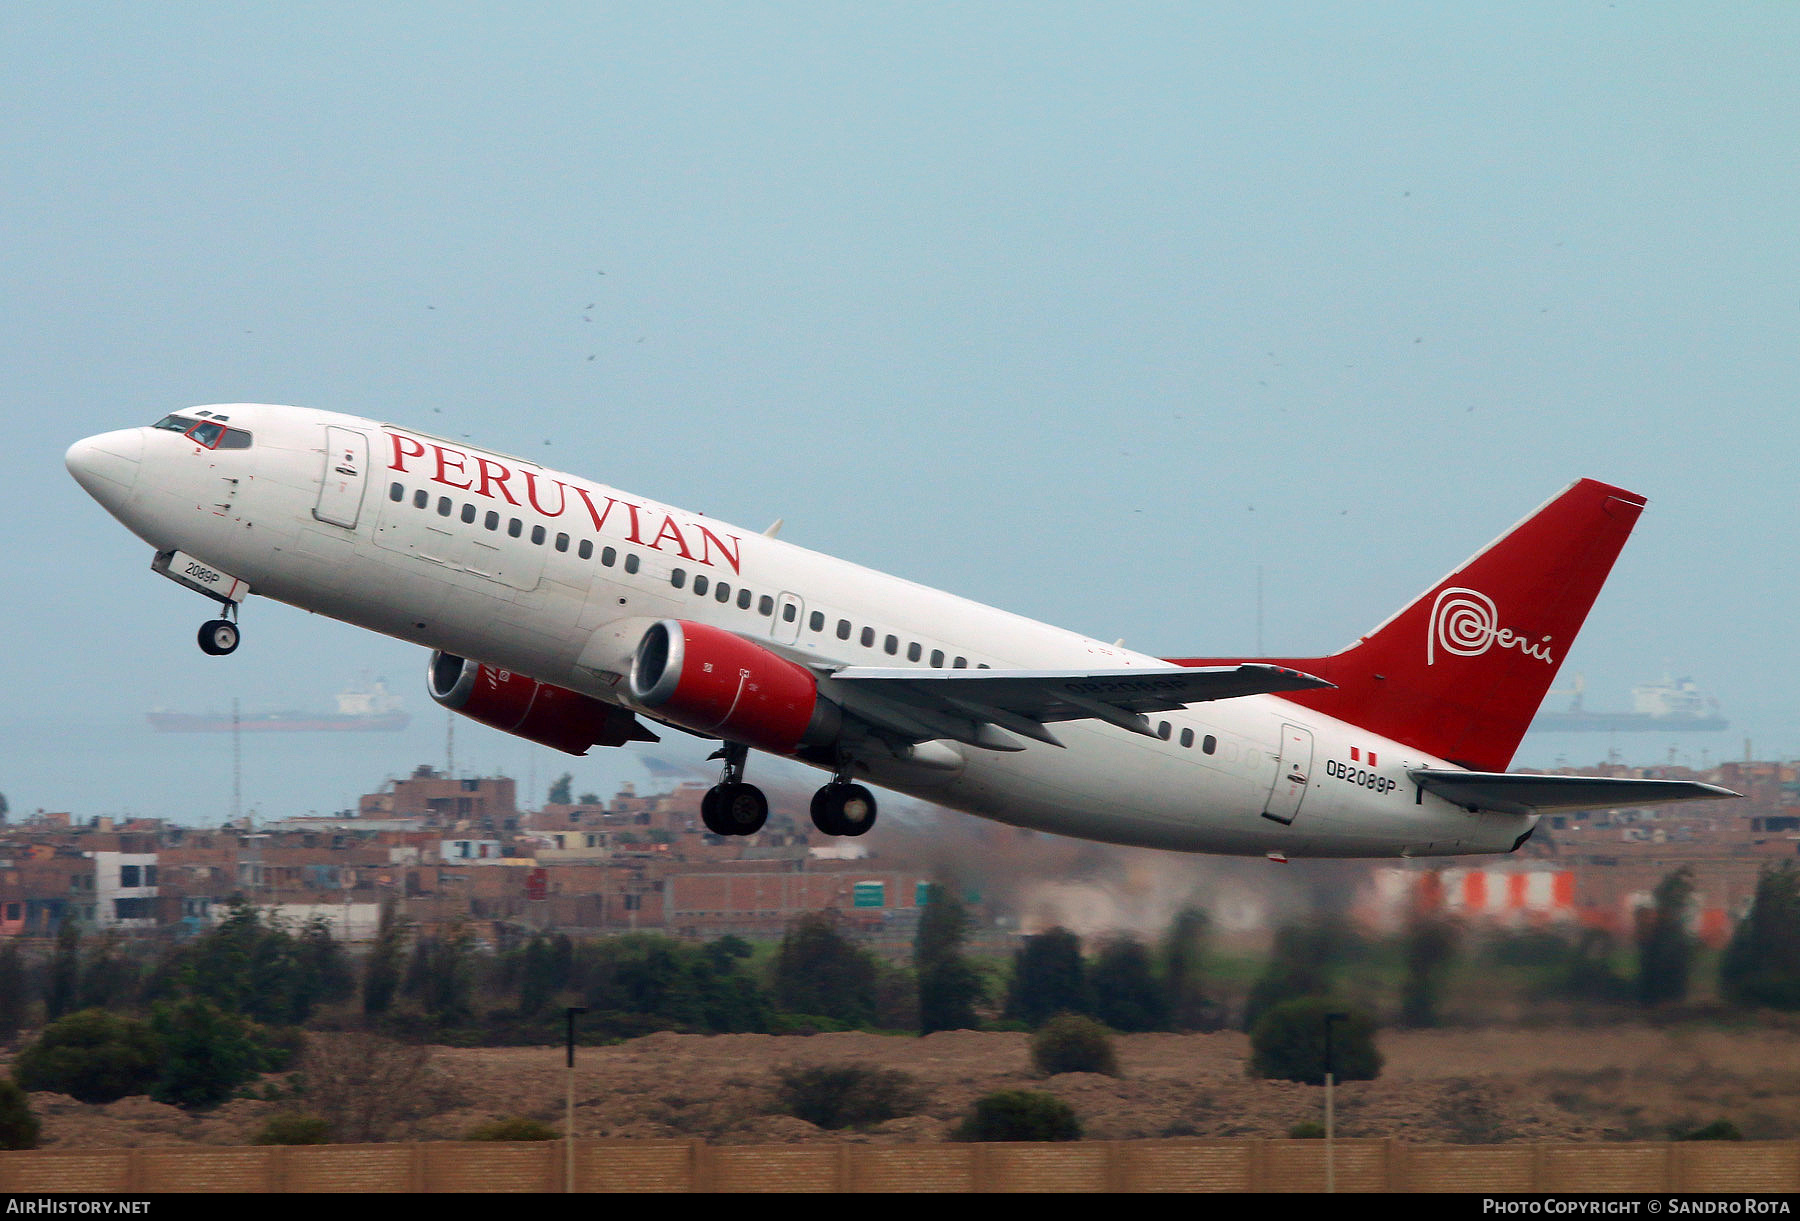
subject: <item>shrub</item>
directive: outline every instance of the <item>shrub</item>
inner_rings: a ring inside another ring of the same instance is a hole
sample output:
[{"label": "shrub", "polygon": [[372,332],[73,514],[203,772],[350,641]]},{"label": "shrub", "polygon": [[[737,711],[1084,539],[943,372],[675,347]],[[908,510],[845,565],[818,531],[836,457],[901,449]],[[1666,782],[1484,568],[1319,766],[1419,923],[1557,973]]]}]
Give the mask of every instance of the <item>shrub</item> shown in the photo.
[{"label": "shrub", "polygon": [[1683,1134],[1674,1135],[1674,1139],[1680,1141],[1742,1141],[1744,1138],[1740,1130],[1730,1120],[1720,1119],[1702,1127]]},{"label": "shrub", "polygon": [[316,1114],[293,1112],[282,1112],[271,1117],[253,1139],[254,1145],[318,1145],[330,1143],[331,1133],[329,1121]]},{"label": "shrub", "polygon": [[560,1139],[560,1134],[555,1128],[536,1120],[525,1117],[513,1116],[480,1124],[465,1133],[464,1139],[470,1141],[520,1142],[530,1141],[551,1141]]},{"label": "shrub", "polygon": [[1325,1131],[1323,1124],[1317,1121],[1302,1121],[1292,1126],[1287,1134],[1290,1139],[1324,1139]]},{"label": "shrub", "polygon": [[1039,1091],[1003,1091],[981,1098],[953,1135],[954,1140],[968,1142],[1033,1141],[1069,1141],[1082,1139],[1081,1126],[1069,1104],[1053,1095]]},{"label": "shrub", "polygon": [[36,1042],[25,1049],[14,1062],[13,1073],[20,1086],[27,1091],[48,1091],[66,1094],[86,1103],[109,1103],[127,1096],[146,1093],[158,1077],[158,1050],[154,1034],[146,1023],[95,1009],[76,1012],[50,1023]]},{"label": "shrub", "polygon": [[785,1112],[824,1129],[863,1128],[914,1112],[922,1101],[915,1079],[900,1070],[876,1069],[854,1064],[806,1066],[777,1067],[778,1093]]},{"label": "shrub", "polygon": [[1342,1011],[1347,1018],[1332,1024],[1332,1070],[1337,1080],[1371,1080],[1378,1076],[1383,1061],[1374,1044],[1374,1022],[1366,1012],[1343,1007],[1326,998],[1306,997],[1277,1004],[1259,1019],[1251,1035],[1252,1057],[1247,1069],[1252,1076],[1323,1085],[1325,1069],[1327,1013]]},{"label": "shrub", "polygon": [[40,1132],[40,1124],[32,1113],[24,1090],[10,1078],[0,1077],[0,1150],[19,1150],[35,1148]]},{"label": "shrub", "polygon": [[1070,1072],[1092,1072],[1116,1077],[1120,1075],[1111,1035],[1107,1028],[1093,1019],[1073,1014],[1064,1014],[1049,1020],[1032,1039],[1032,1059],[1037,1071],[1047,1076]]}]

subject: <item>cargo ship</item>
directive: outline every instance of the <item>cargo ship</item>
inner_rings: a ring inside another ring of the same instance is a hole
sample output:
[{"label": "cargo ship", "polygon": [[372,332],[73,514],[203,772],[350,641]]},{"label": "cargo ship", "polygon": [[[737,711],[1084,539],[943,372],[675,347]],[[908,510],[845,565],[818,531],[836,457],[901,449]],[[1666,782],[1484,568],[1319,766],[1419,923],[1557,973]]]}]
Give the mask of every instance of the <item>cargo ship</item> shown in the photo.
[{"label": "cargo ship", "polygon": [[398,731],[407,727],[411,719],[381,680],[363,687],[344,690],[336,695],[336,712],[292,711],[194,714],[154,710],[146,715],[157,732],[245,732],[349,732]]},{"label": "cargo ship", "polygon": [[1724,730],[1731,724],[1718,713],[1717,702],[1700,690],[1691,678],[1672,679],[1666,676],[1659,682],[1641,684],[1633,688],[1633,710],[1612,712],[1587,710],[1583,706],[1584,681],[1577,674],[1570,708],[1563,712],[1540,712],[1531,725],[1531,730],[1547,732],[1620,731],[1666,731],[1687,732]]}]

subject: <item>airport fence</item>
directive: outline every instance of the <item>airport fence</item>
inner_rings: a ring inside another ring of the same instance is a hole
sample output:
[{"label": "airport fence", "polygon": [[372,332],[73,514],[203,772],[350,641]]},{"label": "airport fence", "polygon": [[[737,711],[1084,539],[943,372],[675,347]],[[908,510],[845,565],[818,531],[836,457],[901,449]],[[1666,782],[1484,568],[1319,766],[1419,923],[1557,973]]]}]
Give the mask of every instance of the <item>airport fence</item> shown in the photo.
[{"label": "airport fence", "polygon": [[[573,1188],[583,1192],[1099,1192],[1319,1192],[1327,1186],[1326,1146],[1322,1140],[1216,1140],[1178,1139],[1054,1144],[879,1144],[714,1145],[691,1141],[576,1141]],[[562,1192],[568,1151],[565,1143],[443,1143],[330,1146],[186,1147],[0,1152],[0,1193],[315,1192]],[[1374,1138],[1336,1141],[1333,1172],[1336,1190],[1364,1192],[1735,1193],[1800,1192],[1800,1141],[1591,1144],[1419,1145]]]}]

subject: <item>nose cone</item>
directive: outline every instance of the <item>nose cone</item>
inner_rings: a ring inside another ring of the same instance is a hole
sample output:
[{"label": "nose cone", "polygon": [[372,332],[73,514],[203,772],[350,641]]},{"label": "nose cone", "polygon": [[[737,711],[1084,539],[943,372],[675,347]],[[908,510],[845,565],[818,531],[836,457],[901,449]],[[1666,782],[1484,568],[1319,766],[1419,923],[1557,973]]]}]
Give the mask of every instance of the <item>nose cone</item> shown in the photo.
[{"label": "nose cone", "polygon": [[128,429],[97,435],[77,442],[66,452],[65,463],[72,476],[89,494],[111,512],[118,515],[129,500],[137,479],[144,446],[142,429]]}]

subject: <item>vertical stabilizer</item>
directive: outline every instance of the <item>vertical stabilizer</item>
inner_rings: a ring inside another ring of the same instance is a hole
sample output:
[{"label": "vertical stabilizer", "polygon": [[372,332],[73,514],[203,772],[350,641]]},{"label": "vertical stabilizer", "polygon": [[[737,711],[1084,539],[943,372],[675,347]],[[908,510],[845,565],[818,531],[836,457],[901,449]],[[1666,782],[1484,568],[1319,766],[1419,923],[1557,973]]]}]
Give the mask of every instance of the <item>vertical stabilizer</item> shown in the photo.
[{"label": "vertical stabilizer", "polygon": [[[1282,697],[1475,770],[1505,770],[1644,506],[1644,497],[1586,478],[1568,488],[1350,648],[1322,659],[1262,659],[1328,679],[1336,689],[1286,694]],[[1227,665],[1226,659],[1173,659],[1184,665]]]}]

